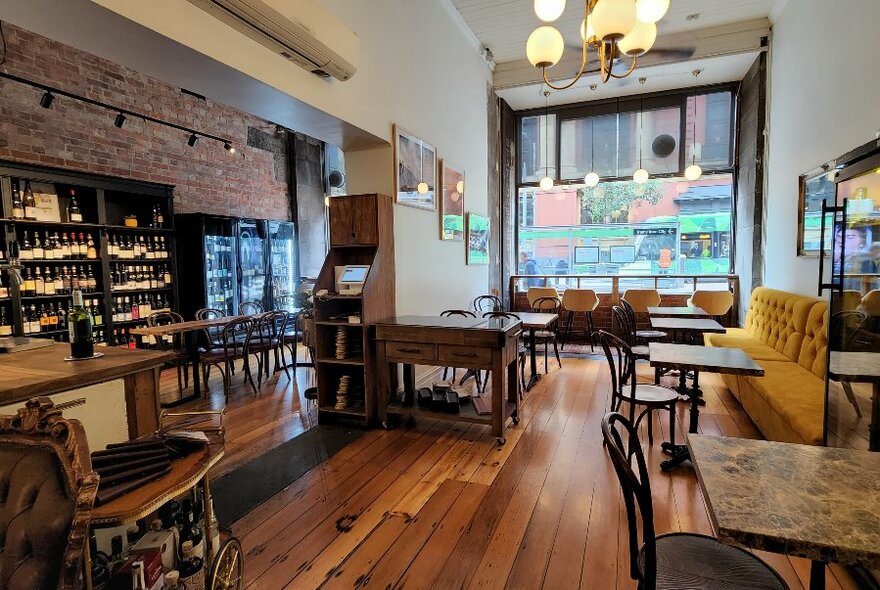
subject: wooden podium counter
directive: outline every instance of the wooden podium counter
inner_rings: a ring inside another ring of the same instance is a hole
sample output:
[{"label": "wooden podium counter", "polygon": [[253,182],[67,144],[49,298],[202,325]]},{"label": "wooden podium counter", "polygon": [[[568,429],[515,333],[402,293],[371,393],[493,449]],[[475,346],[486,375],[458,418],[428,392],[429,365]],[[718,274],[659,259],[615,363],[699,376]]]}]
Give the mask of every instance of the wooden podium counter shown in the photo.
[{"label": "wooden podium counter", "polygon": [[[106,392],[124,390],[124,405],[128,437],[132,438],[153,432],[158,428],[159,407],[158,394],[159,368],[173,356],[166,352],[100,347],[95,349],[105,355],[101,358],[72,362],[62,360],[71,353],[69,344],[53,344],[52,346],[19,352],[0,354],[0,407],[0,413],[13,414],[9,406],[19,406],[33,396],[51,396],[56,404],[68,404],[71,409],[64,412],[65,417],[75,417],[83,421],[92,450],[97,450],[103,446],[93,444],[93,436],[89,434],[89,421],[83,418],[93,418],[112,405],[111,400],[101,397]],[[77,416],[77,410],[84,416]]]}]

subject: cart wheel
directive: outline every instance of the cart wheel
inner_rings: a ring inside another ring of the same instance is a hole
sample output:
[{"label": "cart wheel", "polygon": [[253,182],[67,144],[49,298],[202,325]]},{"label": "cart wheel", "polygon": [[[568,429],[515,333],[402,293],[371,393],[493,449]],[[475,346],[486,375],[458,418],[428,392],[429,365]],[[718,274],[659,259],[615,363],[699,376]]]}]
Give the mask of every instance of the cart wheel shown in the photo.
[{"label": "cart wheel", "polygon": [[207,590],[240,590],[243,586],[243,551],[239,539],[230,536],[221,546],[211,566]]}]

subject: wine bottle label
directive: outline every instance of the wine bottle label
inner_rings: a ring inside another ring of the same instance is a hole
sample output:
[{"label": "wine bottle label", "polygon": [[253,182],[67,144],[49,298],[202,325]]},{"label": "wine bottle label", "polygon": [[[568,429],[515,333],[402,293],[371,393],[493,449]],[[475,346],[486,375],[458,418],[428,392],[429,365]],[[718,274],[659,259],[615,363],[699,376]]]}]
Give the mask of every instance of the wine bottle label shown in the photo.
[{"label": "wine bottle label", "polygon": [[31,249],[21,249],[19,255],[20,260],[32,260],[33,258],[33,253]]},{"label": "wine bottle label", "polygon": [[15,219],[22,219],[24,216],[24,209],[20,206],[16,207],[13,207],[12,214],[12,218]]},{"label": "wine bottle label", "polygon": [[0,325],[0,336],[11,336],[12,334],[12,330],[11,325],[7,324],[2,324],[4,325]]},{"label": "wine bottle label", "polygon": [[74,223],[80,223],[84,220],[81,213],[71,213],[70,217],[70,221]]}]

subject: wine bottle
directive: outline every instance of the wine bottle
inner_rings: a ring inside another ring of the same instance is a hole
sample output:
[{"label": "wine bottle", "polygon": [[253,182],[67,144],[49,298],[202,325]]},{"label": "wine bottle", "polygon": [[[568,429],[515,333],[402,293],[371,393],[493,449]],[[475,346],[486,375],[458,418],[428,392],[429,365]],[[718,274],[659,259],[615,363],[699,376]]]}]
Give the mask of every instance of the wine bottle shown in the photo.
[{"label": "wine bottle", "polygon": [[24,212],[24,207],[20,191],[17,182],[14,182],[12,186],[13,195],[12,196],[12,219],[23,219],[25,215]]},{"label": "wine bottle", "polygon": [[36,203],[30,183],[26,179],[24,187],[24,218],[28,220],[36,220],[37,218]]},{"label": "wine bottle", "polygon": [[3,274],[0,274],[0,299],[5,299],[9,297],[9,288],[4,282]]},{"label": "wine bottle", "polygon": [[38,232],[34,232],[34,241],[33,245],[32,252],[33,259],[38,260],[44,259],[45,253],[42,243],[39,237]]},{"label": "wine bottle", "polygon": [[5,306],[0,311],[0,337],[12,336],[12,328],[7,318]]},{"label": "wine bottle", "polygon": [[68,327],[71,349],[71,355],[75,358],[89,358],[94,356],[94,343],[92,329],[92,318],[83,305],[83,298],[81,290],[76,290],[73,294],[72,306],[68,314]]},{"label": "wine bottle", "polygon": [[71,188],[69,192],[70,198],[67,211],[68,215],[68,219],[70,223],[82,223],[83,219],[76,197],[75,189]]},{"label": "wine bottle", "polygon": [[86,258],[93,260],[97,258],[97,249],[95,243],[92,238],[91,234],[88,234],[87,239]]}]

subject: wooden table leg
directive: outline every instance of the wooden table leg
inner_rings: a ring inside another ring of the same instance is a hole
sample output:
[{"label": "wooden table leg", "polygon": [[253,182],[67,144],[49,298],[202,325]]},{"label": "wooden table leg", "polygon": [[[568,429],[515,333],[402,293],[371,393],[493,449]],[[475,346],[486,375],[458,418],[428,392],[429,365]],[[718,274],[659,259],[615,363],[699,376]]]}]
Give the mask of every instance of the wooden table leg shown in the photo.
[{"label": "wooden table leg", "polygon": [[492,349],[492,367],[491,371],[492,393],[492,435],[497,438],[500,445],[506,443],[503,433],[506,419],[505,412],[505,396],[504,389],[506,378],[506,372],[503,363],[503,349]]},{"label": "wooden table leg", "polygon": [[390,401],[391,393],[390,389],[391,385],[390,373],[391,371],[391,366],[386,359],[386,345],[385,341],[377,341],[376,350],[377,383],[378,389],[377,400],[378,398],[378,418],[381,425],[385,428],[389,427],[387,407]]},{"label": "wooden table leg", "polygon": [[872,405],[869,441],[869,451],[880,451],[880,383],[875,382],[873,386]]}]

